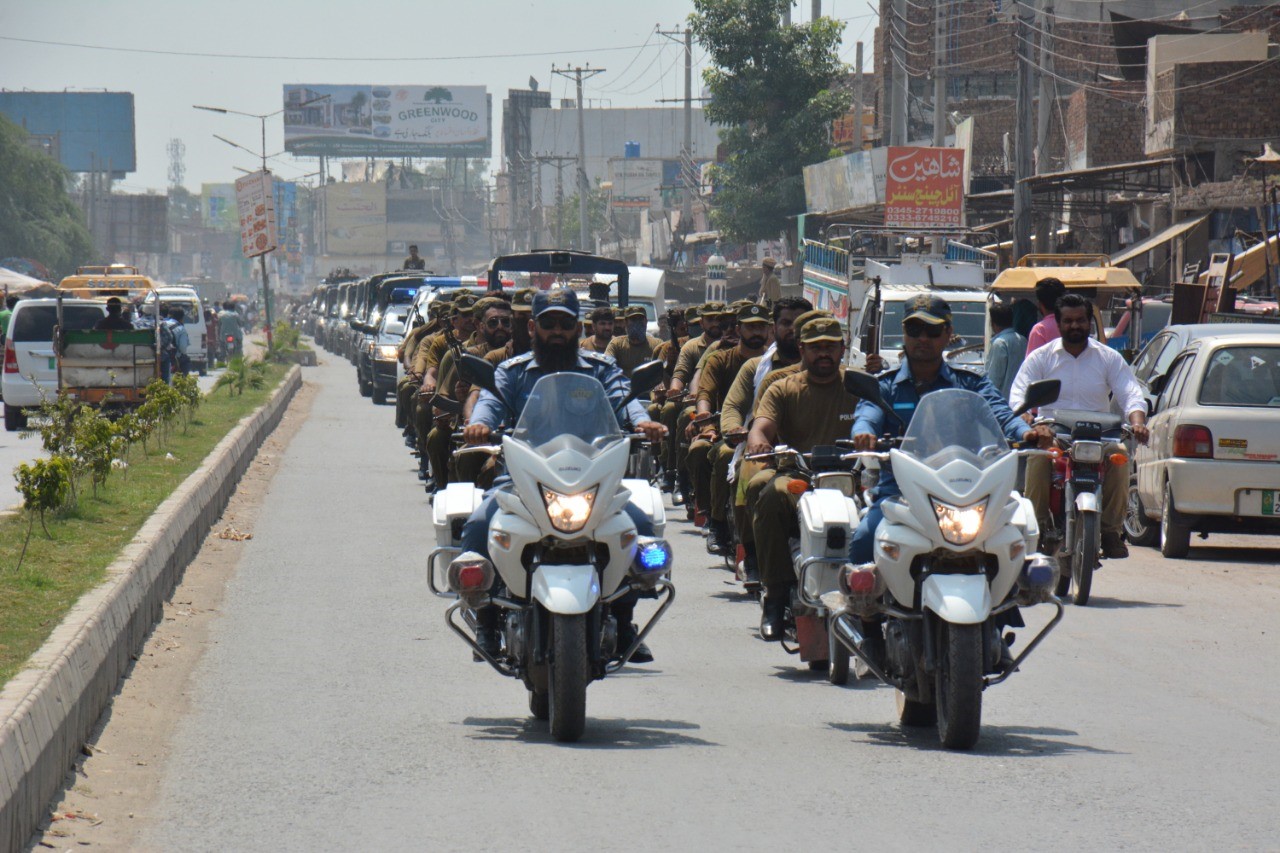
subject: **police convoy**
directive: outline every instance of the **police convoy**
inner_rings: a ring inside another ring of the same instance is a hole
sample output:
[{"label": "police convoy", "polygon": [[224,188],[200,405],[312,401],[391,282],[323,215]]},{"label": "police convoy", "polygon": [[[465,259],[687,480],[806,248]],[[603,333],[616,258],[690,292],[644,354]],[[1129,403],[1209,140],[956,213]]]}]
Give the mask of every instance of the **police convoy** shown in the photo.
[{"label": "police convoy", "polygon": [[[1045,453],[1044,430],[1017,421],[980,376],[943,360],[943,347],[955,344],[952,307],[927,287],[906,299],[901,284],[863,309],[861,346],[851,346],[844,325],[803,299],[669,306],[660,273],[576,252],[535,252],[496,259],[487,277],[447,277],[416,270],[325,282],[313,296],[303,324],[321,345],[355,364],[358,391],[376,404],[395,403],[395,416],[431,501],[435,544],[429,559],[431,590],[449,601],[445,618],[476,661],[525,685],[531,712],[560,740],[575,740],[584,732],[586,686],[627,666],[654,660],[645,640],[676,597],[667,523],[693,524],[703,531],[708,551],[761,603],[760,636],[838,684],[857,674],[894,685],[902,724],[936,726],[945,747],[969,749],[979,736],[983,690],[1008,678],[1062,618],[1057,555],[1041,553],[1042,531],[1017,482],[1018,458]],[[1054,613],[1016,647],[1008,627],[1021,627],[1024,608],[1048,604]],[[1051,404],[1058,388],[1037,383],[1023,408]],[[929,375],[904,406],[892,383]],[[869,550],[852,556],[870,508],[886,521],[861,535]],[[880,359],[877,346],[890,340],[904,346],[902,361]],[[878,424],[876,436],[854,440],[854,421]],[[980,336],[983,323],[964,312],[966,337]],[[647,617],[635,620],[636,603],[652,598]]]}]

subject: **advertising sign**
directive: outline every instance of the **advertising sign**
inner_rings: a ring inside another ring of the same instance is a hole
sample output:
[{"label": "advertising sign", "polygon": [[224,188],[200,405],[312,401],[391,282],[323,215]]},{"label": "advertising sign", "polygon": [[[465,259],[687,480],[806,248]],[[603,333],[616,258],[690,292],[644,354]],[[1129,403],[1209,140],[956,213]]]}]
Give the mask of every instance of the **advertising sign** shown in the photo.
[{"label": "advertising sign", "polygon": [[284,130],[286,151],[297,155],[412,156],[490,156],[490,102],[484,86],[292,85],[284,86]]},{"label": "advertising sign", "polygon": [[385,185],[381,182],[331,184],[324,187],[325,250],[327,254],[348,255],[381,255],[386,251],[387,235],[387,201]]},{"label": "advertising sign", "polygon": [[964,153],[962,149],[915,147],[889,147],[885,191],[885,225],[918,228],[942,228],[962,225],[964,196]]},{"label": "advertising sign", "polygon": [[98,172],[128,173],[136,171],[134,95],[126,92],[30,92],[0,91],[0,113],[40,140],[40,146],[72,172]]},{"label": "advertising sign", "polygon": [[248,258],[257,257],[275,249],[279,243],[276,222],[273,183],[271,172],[263,170],[244,176],[235,182],[242,248],[243,255]]}]

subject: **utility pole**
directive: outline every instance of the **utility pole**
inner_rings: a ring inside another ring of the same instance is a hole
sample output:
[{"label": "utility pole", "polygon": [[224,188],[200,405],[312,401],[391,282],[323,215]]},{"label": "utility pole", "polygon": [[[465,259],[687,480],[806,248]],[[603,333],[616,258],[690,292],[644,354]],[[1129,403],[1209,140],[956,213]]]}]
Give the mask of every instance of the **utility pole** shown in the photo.
[{"label": "utility pole", "polygon": [[603,72],[607,69],[595,69],[578,67],[561,69],[553,66],[552,73],[576,80],[579,142],[578,164],[579,212],[580,222],[578,251],[591,251],[587,246],[588,232],[587,210],[588,206],[588,182],[585,159],[585,137],[583,81]]},{"label": "utility pole", "polygon": [[[906,0],[892,0],[892,19],[890,27],[890,49],[891,61],[890,66],[892,85],[891,97],[892,107],[889,145],[897,146],[907,145],[908,141],[908,101],[909,81],[904,50],[907,24],[906,11]],[[893,31],[897,26],[898,32]]]},{"label": "utility pole", "polygon": [[574,162],[576,158],[554,155],[545,155],[534,158],[539,165],[538,178],[538,197],[541,198],[541,172],[540,167],[542,163],[549,163],[556,168],[556,186],[555,197],[556,219],[556,248],[564,248],[563,231],[563,167],[570,162]]},{"label": "utility pole", "polygon": [[816,21],[822,17],[821,6],[822,5],[821,0],[812,0],[811,5],[811,21]]},{"label": "utility pole", "polygon": [[[1040,49],[1040,62],[1038,72],[1038,105],[1034,169],[1036,174],[1048,172],[1048,153],[1047,148],[1050,124],[1055,101],[1056,82],[1052,76],[1052,39],[1051,34],[1053,11],[1052,0],[1038,0],[1038,22]],[[1038,252],[1052,252],[1054,224],[1048,211],[1042,211],[1034,217],[1034,244]]]},{"label": "utility pole", "polygon": [[933,80],[934,86],[934,106],[932,143],[936,147],[941,147],[945,144],[946,126],[946,59],[947,12],[946,7],[948,0],[935,0],[935,34]]},{"label": "utility pole", "polygon": [[863,147],[863,126],[864,104],[863,81],[863,42],[859,41],[856,45],[855,64],[855,89],[854,94],[855,118],[852,133],[852,146],[854,151],[861,151]]},{"label": "utility pole", "polygon": [[678,36],[682,36],[685,54],[684,99],[684,137],[680,160],[682,180],[684,186],[682,196],[681,223],[684,231],[692,230],[690,223],[693,204],[693,189],[691,177],[692,167],[692,31],[687,25],[683,31],[677,30],[669,31],[657,30],[658,34],[673,40]]},{"label": "utility pole", "polygon": [[793,0],[788,0],[786,5],[782,14],[782,26],[787,27],[791,26],[792,22],[791,17],[791,7],[793,4]]},{"label": "utility pole", "polygon": [[1015,33],[1017,64],[1015,159],[1013,205],[1013,234],[1012,259],[1014,263],[1023,256],[1031,252],[1032,215],[1032,202],[1030,188],[1024,181],[1033,174],[1032,157],[1034,130],[1032,124],[1031,95],[1033,88],[1033,69],[1030,18],[1030,12],[1026,6],[1020,3],[1016,5]]}]

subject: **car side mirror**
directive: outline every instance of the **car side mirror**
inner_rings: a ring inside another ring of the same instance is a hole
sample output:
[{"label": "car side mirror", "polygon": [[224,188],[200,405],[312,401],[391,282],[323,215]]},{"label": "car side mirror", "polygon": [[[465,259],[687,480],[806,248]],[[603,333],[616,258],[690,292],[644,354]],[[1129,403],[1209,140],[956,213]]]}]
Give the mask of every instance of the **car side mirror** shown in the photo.
[{"label": "car side mirror", "polygon": [[486,390],[498,396],[495,379],[495,366],[484,359],[472,354],[463,354],[457,363],[459,375],[466,383]]},{"label": "car side mirror", "polygon": [[652,391],[661,381],[663,373],[663,363],[659,360],[653,360],[640,365],[633,372],[631,378],[631,398],[638,398]]},{"label": "car side mirror", "polygon": [[1158,397],[1166,385],[1169,377],[1169,373],[1165,373],[1152,377],[1149,383],[1149,392],[1152,398]]},{"label": "car side mirror", "polygon": [[1051,404],[1058,399],[1061,388],[1061,381],[1057,379],[1048,379],[1033,382],[1028,385],[1023,404],[1013,413],[1019,416],[1032,409]]},{"label": "car side mirror", "polygon": [[430,406],[449,414],[462,414],[462,404],[458,401],[452,399],[443,395],[437,394],[430,400]]}]

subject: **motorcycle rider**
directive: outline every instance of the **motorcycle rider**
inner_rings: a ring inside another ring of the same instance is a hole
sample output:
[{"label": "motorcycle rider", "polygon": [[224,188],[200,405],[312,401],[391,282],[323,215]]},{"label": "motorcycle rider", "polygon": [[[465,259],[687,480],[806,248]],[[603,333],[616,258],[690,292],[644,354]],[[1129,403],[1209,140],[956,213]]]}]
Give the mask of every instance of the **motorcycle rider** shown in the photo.
[{"label": "motorcycle rider", "polygon": [[[503,352],[512,335],[513,315],[512,305],[503,299],[493,295],[478,300],[473,312],[477,318],[477,329],[482,339],[480,343],[464,350],[470,354],[482,357],[493,351]],[[468,400],[472,388],[458,374],[455,352],[451,350],[442,357],[439,375],[440,388],[447,389],[443,392],[452,399],[463,402]],[[451,458],[457,478],[460,482],[472,482],[479,486],[488,485],[479,482],[486,459],[474,454]]]},{"label": "motorcycle rider", "polygon": [[[721,439],[719,429],[713,420],[705,426],[689,449],[688,464],[698,502],[708,516],[709,550],[716,554],[726,554],[732,545],[727,516],[728,495],[727,468],[732,452]],[[708,356],[700,376],[696,402],[696,414],[700,416],[720,412],[726,395],[739,371],[746,362],[761,355],[768,342],[771,326],[767,309],[761,305],[749,303],[738,310],[736,318],[738,343],[734,347],[720,349]],[[713,476],[718,462],[722,465],[721,476]]]},{"label": "motorcycle rider", "polygon": [[709,346],[720,339],[722,335],[721,316],[726,309],[722,302],[708,302],[699,307],[698,314],[702,329],[700,334],[689,339],[680,349],[667,391],[668,400],[662,408],[662,424],[667,428],[673,452],[669,457],[670,469],[676,472],[680,492],[685,503],[691,501],[691,487],[686,467],[687,446],[679,440],[689,419],[682,415],[687,411],[692,413],[692,405],[686,402],[674,402],[670,398],[682,394],[692,379],[696,364]]},{"label": "motorcycle rider", "polygon": [[590,318],[592,325],[592,335],[582,339],[581,348],[587,351],[604,354],[613,339],[615,320],[613,310],[606,305],[594,309],[590,314]]},{"label": "motorcycle rider", "polygon": [[668,427],[668,436],[664,441],[661,454],[664,470],[663,491],[674,494],[676,486],[676,442],[671,432],[675,425],[674,414],[669,425],[664,412],[671,382],[681,348],[687,342],[689,325],[697,316],[697,308],[692,306],[682,310],[678,308],[667,311],[667,324],[670,337],[655,349],[654,358],[663,362],[663,381],[655,391],[655,402],[650,408],[650,416],[654,420],[662,423]]},{"label": "motorcycle rider", "polygon": [[229,336],[232,340],[225,354],[227,360],[243,354],[243,328],[240,316],[231,300],[226,300],[222,306],[222,310],[217,317],[219,332],[223,346],[227,348],[226,339]]},{"label": "motorcycle rider", "polygon": [[[616,414],[630,392],[630,383],[611,358],[579,348],[579,307],[577,295],[571,289],[561,288],[534,295],[532,318],[529,322],[533,352],[504,361],[496,370],[495,383],[505,404],[487,390],[481,392],[463,436],[468,446],[490,443],[494,430],[517,421],[538,379],[549,374],[568,371],[591,375],[602,383]],[[488,527],[498,508],[495,493],[509,482],[502,476],[463,526],[461,549],[488,556]],[[496,609],[492,606],[477,610],[477,642],[486,652],[497,653],[500,645]],[[637,631],[631,621],[636,597],[628,594],[610,606],[618,622],[618,648],[625,649],[634,639]],[[625,419],[651,442],[661,439],[665,428],[649,420],[644,407],[633,399],[619,415],[620,424]],[[629,504],[626,508],[640,535],[653,535],[652,522]],[[652,653],[642,645],[630,659],[637,663],[652,661]]]},{"label": "motorcycle rider", "polygon": [[[803,369],[773,384],[761,396],[745,447],[748,454],[768,453],[779,443],[801,452],[810,452],[815,446],[830,445],[849,434],[859,400],[844,389],[841,365],[845,349],[843,330],[834,318],[815,318],[806,323],[800,333],[800,347]],[[760,637],[767,641],[781,641],[785,628],[785,611],[795,579],[788,538],[798,534],[796,511],[798,497],[788,489],[793,478],[770,468],[756,474],[747,487],[760,579],[765,591]]]},{"label": "motorcycle rider", "polygon": [[636,367],[653,360],[655,351],[663,342],[647,334],[647,316],[642,306],[632,305],[625,310],[624,336],[613,338],[604,352],[614,359],[625,374],[629,378]]},{"label": "motorcycle rider", "polygon": [[[880,391],[885,402],[902,421],[887,422],[884,412],[872,402],[864,401],[858,407],[852,435],[857,450],[873,451],[880,436],[902,436],[920,399],[924,394],[946,388],[955,388],[977,392],[984,398],[1010,441],[1034,442],[1046,446],[1052,439],[1052,432],[1045,426],[1032,427],[1015,415],[998,391],[981,375],[946,365],[942,352],[952,336],[951,308],[946,301],[936,296],[921,295],[908,300],[905,306],[903,323],[904,359],[899,369],[879,376]],[[886,498],[900,494],[892,469],[885,467],[881,469],[873,500],[852,538],[850,559],[856,566],[872,561],[875,530],[884,516],[880,506]]]},{"label": "motorcycle rider", "polygon": [[429,339],[419,346],[413,367],[414,372],[423,376],[419,392],[414,424],[419,444],[419,477],[437,490],[444,488],[448,482],[448,460],[451,441],[452,419],[446,419],[447,425],[437,423],[432,407],[424,404],[439,391],[447,396],[453,393],[453,389],[438,389],[437,380],[440,361],[451,346],[472,347],[480,342],[474,327],[473,309],[478,300],[474,294],[455,295],[450,311],[450,324],[442,333],[439,340]]},{"label": "motorcycle rider", "polygon": [[[1094,311],[1092,302],[1079,294],[1068,293],[1057,300],[1053,314],[1060,337],[1049,341],[1027,355],[1013,382],[1010,394],[1011,405],[1016,408],[1024,401],[1028,384],[1037,380],[1060,379],[1062,388],[1053,407],[1042,407],[1039,414],[1051,418],[1055,409],[1074,409],[1095,412],[1111,412],[1111,397],[1118,402],[1137,440],[1145,444],[1149,436],[1146,420],[1146,404],[1142,389],[1128,364],[1118,352],[1101,343],[1090,334]],[[1121,532],[1126,507],[1129,467],[1108,465],[1103,480],[1100,544],[1104,558],[1120,559],[1129,555]],[[1027,459],[1025,493],[1034,506],[1042,530],[1049,530],[1049,505],[1052,471],[1051,460],[1044,456]],[[1122,445],[1112,444],[1104,448],[1104,456],[1126,451]]]}]

